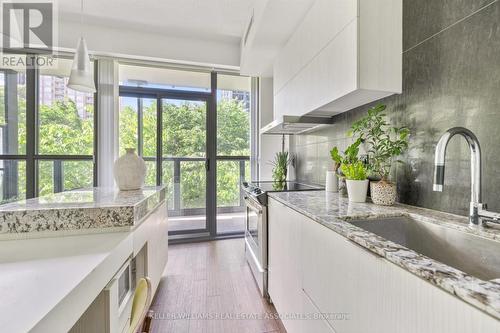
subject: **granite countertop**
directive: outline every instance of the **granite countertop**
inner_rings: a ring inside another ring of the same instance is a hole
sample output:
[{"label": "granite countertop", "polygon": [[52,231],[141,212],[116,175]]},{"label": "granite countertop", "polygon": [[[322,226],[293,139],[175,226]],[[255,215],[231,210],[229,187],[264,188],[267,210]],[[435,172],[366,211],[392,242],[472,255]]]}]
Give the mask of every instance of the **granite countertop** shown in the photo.
[{"label": "granite countertop", "polygon": [[398,204],[390,207],[384,206],[378,206],[371,203],[350,203],[347,198],[343,197],[336,193],[330,193],[323,191],[309,191],[307,192],[283,192],[269,193],[270,197],[306,216],[393,263],[399,266],[495,317],[500,320],[500,283],[489,281],[484,281],[390,241],[348,223],[349,220],[371,218],[403,216],[408,216],[415,220],[430,223],[434,223],[466,232],[497,241],[500,241],[500,230],[493,228],[478,230],[473,230],[467,227],[467,218],[451,214],[410,206]]},{"label": "granite countertop", "polygon": [[40,234],[55,231],[84,230],[107,228],[132,228],[165,200],[165,186],[147,187],[141,190],[127,191],[120,191],[115,188],[103,188],[99,187],[58,193],[43,196],[36,198],[18,201],[0,205],[0,234],[5,235],[11,234],[24,235],[35,233]]}]

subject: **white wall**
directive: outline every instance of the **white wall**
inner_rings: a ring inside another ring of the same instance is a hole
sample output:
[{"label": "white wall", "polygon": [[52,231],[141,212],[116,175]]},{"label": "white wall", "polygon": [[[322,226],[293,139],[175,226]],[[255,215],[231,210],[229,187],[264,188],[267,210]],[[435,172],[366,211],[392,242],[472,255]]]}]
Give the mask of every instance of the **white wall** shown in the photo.
[{"label": "white wall", "polygon": [[[259,169],[259,180],[272,180],[272,166],[270,163],[274,158],[275,154],[281,150],[282,142],[282,135],[260,135],[259,158],[258,157]],[[259,97],[259,128],[261,128],[273,121],[273,78],[260,78]],[[289,150],[290,145],[289,142],[289,136],[285,136],[285,150]],[[293,169],[289,169],[289,179],[292,180],[296,177]]]},{"label": "white wall", "polygon": [[[184,37],[180,38],[152,32],[119,29],[102,25],[85,25],[83,34],[87,42],[90,53],[95,54],[140,59],[185,63],[222,68],[235,69],[239,68],[240,48],[239,42],[235,42],[198,39]],[[60,20],[58,33],[59,43],[58,47],[62,49],[74,50],[81,32],[80,24],[72,21]]]}]

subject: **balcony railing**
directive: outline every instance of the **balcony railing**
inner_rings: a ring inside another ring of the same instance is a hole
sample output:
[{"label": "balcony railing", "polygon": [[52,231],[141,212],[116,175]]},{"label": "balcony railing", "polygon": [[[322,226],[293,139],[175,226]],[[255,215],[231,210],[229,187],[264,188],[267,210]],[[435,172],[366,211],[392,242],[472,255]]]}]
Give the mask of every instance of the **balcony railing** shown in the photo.
[{"label": "balcony railing", "polygon": [[[206,215],[205,199],[206,189],[205,173],[207,159],[202,157],[163,157],[162,161],[163,169],[163,181],[167,186],[167,199],[169,214],[171,216],[183,216]],[[245,205],[242,190],[240,184],[246,178],[249,168],[249,162],[250,158],[247,156],[225,156],[221,157],[217,157],[217,176],[221,179],[230,178],[228,172],[234,181],[232,184],[217,184],[226,185],[224,189],[217,189],[218,198],[217,213],[231,213],[244,211]],[[190,176],[201,181],[196,184],[183,184],[183,179],[187,182]],[[223,198],[228,195],[237,199],[230,202],[221,202]],[[223,170],[222,163],[232,163],[230,170]],[[147,162],[152,162],[156,161],[156,157],[142,157]],[[198,195],[194,198],[188,196],[198,189]],[[184,171],[183,165],[189,167],[191,171]],[[184,172],[188,173],[184,179]]]},{"label": "balcony railing", "polygon": [[[202,215],[206,214],[206,173],[205,168],[206,158],[198,157],[164,157],[162,160],[163,182],[167,187],[167,199],[170,216]],[[226,156],[217,158],[217,174],[219,187],[217,191],[217,213],[226,213],[243,212],[245,206],[240,183],[248,177],[250,157],[246,156]],[[38,165],[40,178],[43,170],[45,176],[39,179],[40,187],[44,189],[40,195],[51,191],[55,193],[74,189],[92,186],[91,176],[92,172],[92,160],[71,161],[58,159],[59,160],[47,160]],[[3,185],[4,198],[15,198],[18,192],[17,185],[18,170],[17,161],[8,161],[14,163],[8,164],[0,165],[0,173],[3,178],[3,184],[14,184],[15,190]],[[83,172],[88,175],[83,178],[89,178],[79,184],[70,181],[71,189],[64,185],[69,180],[79,176]],[[156,157],[143,157],[150,168],[155,166]],[[77,169],[66,167],[64,163],[79,163],[81,168]],[[154,185],[151,181],[148,185]]]}]

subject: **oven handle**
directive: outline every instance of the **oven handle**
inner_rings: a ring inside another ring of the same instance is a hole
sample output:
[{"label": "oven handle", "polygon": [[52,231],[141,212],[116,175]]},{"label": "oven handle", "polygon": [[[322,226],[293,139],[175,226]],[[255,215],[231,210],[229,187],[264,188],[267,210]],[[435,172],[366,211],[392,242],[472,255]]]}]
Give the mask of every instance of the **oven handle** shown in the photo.
[{"label": "oven handle", "polygon": [[261,205],[256,203],[255,200],[251,199],[250,198],[245,196],[244,198],[246,205],[253,209],[254,210],[258,212],[258,214],[262,214],[262,207]]},{"label": "oven handle", "polygon": [[245,250],[249,252],[257,269],[259,273],[264,273],[265,271],[262,266],[254,252],[251,245],[250,246],[249,240],[245,237],[246,246]]}]

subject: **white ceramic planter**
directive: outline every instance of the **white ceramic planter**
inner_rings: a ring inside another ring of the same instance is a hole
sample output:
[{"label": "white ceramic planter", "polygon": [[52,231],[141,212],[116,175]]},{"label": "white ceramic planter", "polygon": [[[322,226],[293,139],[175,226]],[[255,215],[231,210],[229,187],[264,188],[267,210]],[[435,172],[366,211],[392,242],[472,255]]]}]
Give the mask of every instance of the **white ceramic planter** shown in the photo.
[{"label": "white ceramic planter", "polygon": [[326,178],[325,191],[330,192],[338,192],[338,178],[336,173],[334,172],[336,171],[327,171],[326,176]]},{"label": "white ceramic planter", "polygon": [[366,199],[369,181],[367,180],[346,180],[348,196],[350,202],[366,202]]},{"label": "white ceramic planter", "polygon": [[136,154],[134,148],[126,148],[126,153],[115,161],[113,170],[115,179],[117,185],[120,190],[135,190],[140,189],[143,187],[146,174],[146,165],[143,159]]}]

